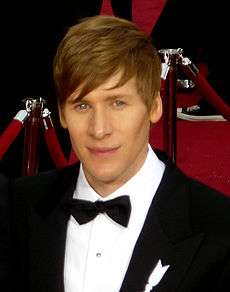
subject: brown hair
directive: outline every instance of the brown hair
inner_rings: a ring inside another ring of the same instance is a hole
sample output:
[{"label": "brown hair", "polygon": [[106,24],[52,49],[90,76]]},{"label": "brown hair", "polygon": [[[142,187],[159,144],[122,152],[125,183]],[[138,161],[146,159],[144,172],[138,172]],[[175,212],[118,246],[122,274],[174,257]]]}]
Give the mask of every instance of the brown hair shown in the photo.
[{"label": "brown hair", "polygon": [[68,97],[81,85],[80,93],[78,97],[81,98],[105,82],[110,77],[117,72],[122,69],[122,76],[116,87],[122,86],[131,78],[135,76],[137,83],[137,90],[143,97],[148,107],[151,106],[155,96],[160,90],[160,84],[161,64],[157,51],[152,44],[152,40],[133,23],[127,20],[111,16],[96,16],[84,19],[74,26],[70,27],[63,39],[59,44],[53,65],[54,79],[57,91],[59,105],[63,105]]}]

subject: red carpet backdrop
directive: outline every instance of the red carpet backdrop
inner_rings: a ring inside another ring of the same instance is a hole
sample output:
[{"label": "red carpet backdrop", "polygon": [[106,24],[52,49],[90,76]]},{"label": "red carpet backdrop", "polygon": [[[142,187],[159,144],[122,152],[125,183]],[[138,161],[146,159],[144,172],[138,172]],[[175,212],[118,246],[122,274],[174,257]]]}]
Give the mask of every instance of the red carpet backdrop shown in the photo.
[{"label": "red carpet backdrop", "polygon": [[[230,122],[193,122],[178,120],[177,123],[177,165],[188,175],[197,179],[218,190],[230,195]],[[158,123],[151,131],[150,143],[156,148],[163,149],[163,130],[162,123]]]},{"label": "red carpet backdrop", "polygon": [[[207,184],[212,187],[230,195],[230,122],[197,122],[177,121],[177,165],[187,174]],[[132,13],[133,21],[147,33],[151,32],[159,17],[165,4],[166,0],[151,1],[153,0],[132,0]],[[152,129],[150,142],[154,146],[163,150],[163,132],[162,125],[161,123]],[[108,0],[104,0],[102,5],[101,14],[107,14],[112,15],[113,13],[110,1]],[[196,100],[198,101],[200,97],[195,95],[191,99],[187,101],[188,106]],[[180,98],[180,105],[186,105],[186,95],[185,95],[184,99]]]}]

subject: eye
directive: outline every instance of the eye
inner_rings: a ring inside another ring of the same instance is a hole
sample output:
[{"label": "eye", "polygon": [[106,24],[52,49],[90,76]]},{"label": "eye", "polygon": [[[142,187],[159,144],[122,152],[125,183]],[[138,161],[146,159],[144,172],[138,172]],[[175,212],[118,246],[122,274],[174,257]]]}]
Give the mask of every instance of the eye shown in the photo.
[{"label": "eye", "polygon": [[83,102],[81,103],[75,105],[77,106],[75,106],[77,110],[82,111],[87,111],[85,110],[89,109],[90,105],[89,107],[89,104]]},{"label": "eye", "polygon": [[125,106],[126,104],[124,101],[120,100],[115,100],[114,102],[114,106],[120,108]]}]

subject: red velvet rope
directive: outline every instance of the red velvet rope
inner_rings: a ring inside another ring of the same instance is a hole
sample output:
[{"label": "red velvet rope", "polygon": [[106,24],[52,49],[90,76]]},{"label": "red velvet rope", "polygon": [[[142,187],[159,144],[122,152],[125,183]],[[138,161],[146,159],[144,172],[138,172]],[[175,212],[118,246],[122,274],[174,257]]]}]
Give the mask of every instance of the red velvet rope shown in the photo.
[{"label": "red velvet rope", "polygon": [[181,66],[182,69],[185,73],[197,86],[197,88],[200,92],[207,100],[218,112],[224,116],[224,118],[230,121],[230,108],[222,99],[216,92],[214,89],[200,72],[193,72],[189,66]]},{"label": "red velvet rope", "polygon": [[[46,116],[48,117],[43,118],[44,131],[44,135],[45,139],[48,149],[50,155],[56,167],[63,167],[68,165],[69,164],[65,158],[60,145],[54,128],[51,120],[50,116]],[[27,110],[22,110],[17,113],[17,114],[12,121],[8,126],[0,137],[0,159],[2,159],[5,154],[10,146],[23,128],[25,119],[30,115],[25,111]]]},{"label": "red velvet rope", "polygon": [[5,154],[12,143],[18,135],[22,129],[23,127],[23,122],[15,119],[13,119],[11,123],[8,126],[0,137],[0,159],[2,159]]},{"label": "red velvet rope", "polygon": [[51,120],[50,117],[45,117],[47,118],[43,118],[43,122],[45,130],[44,133],[45,140],[51,157],[54,163],[58,168],[63,167],[68,165],[68,163],[62,151],[60,144],[59,144],[57,136]]}]

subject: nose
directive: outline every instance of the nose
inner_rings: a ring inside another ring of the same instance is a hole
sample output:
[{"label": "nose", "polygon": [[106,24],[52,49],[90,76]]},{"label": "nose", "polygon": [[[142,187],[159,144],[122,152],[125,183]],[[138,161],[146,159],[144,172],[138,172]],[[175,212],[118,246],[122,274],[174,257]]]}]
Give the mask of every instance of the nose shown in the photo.
[{"label": "nose", "polygon": [[109,135],[112,133],[112,127],[110,118],[108,112],[103,108],[95,108],[91,114],[90,121],[89,119],[88,131],[89,135],[90,135],[96,139],[98,139],[100,140]]}]

